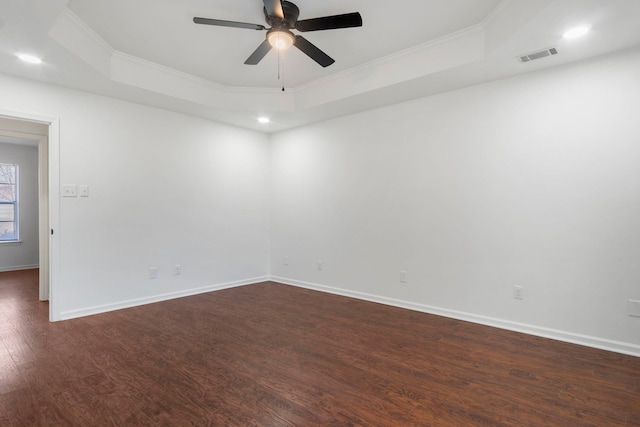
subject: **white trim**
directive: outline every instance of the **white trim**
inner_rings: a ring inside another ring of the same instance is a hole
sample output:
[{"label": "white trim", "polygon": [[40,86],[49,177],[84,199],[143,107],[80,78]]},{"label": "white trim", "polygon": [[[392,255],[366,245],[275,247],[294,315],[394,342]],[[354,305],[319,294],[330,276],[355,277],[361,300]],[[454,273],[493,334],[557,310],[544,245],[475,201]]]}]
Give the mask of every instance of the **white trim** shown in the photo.
[{"label": "white trim", "polygon": [[188,73],[151,61],[132,55],[120,51],[114,50],[111,58],[119,61],[134,63],[140,67],[148,69],[167,76],[168,77],[182,79],[216,90],[223,91],[230,93],[256,93],[279,94],[281,90],[277,88],[249,87],[235,86],[229,86]]},{"label": "white trim", "polygon": [[64,311],[60,313],[60,317],[55,320],[65,320],[103,313],[128,308],[190,296],[226,289],[249,285],[264,282],[269,280],[269,276],[263,276],[248,279],[207,286],[163,294],[147,297],[139,298],[113,303],[73,310]]},{"label": "white trim", "polygon": [[527,334],[585,346],[619,353],[633,356],[640,357],[640,345],[616,341],[554,329],[500,319],[463,312],[390,298],[366,293],[338,288],[302,281],[273,276],[269,280],[280,283],[358,299],[441,316]]},{"label": "white trim", "polygon": [[67,7],[65,7],[62,12],[61,17],[63,16],[68,19],[68,22],[72,23],[76,28],[77,31],[84,34],[94,42],[108,55],[112,55],[115,51],[113,47],[106,41],[85,22],[72,11]]},{"label": "white trim", "polygon": [[33,265],[13,266],[4,267],[0,267],[0,272],[18,271],[25,270],[35,269],[39,268],[39,264],[35,264]]},{"label": "white trim", "polygon": [[50,121],[49,130],[48,146],[49,206],[49,229],[54,230],[54,234],[48,234],[49,238],[49,303],[50,321],[60,320],[58,307],[59,303],[58,298],[55,297],[60,285],[58,281],[61,269],[60,262],[61,244],[60,215],[60,119],[54,119]]},{"label": "white trim", "polygon": [[49,283],[50,277],[49,272],[50,254],[49,213],[49,188],[48,184],[49,180],[49,144],[48,139],[49,130],[47,127],[47,136],[40,136],[38,143],[38,212],[38,222],[39,226],[38,235],[38,255],[40,267],[39,278],[39,301],[49,301]]},{"label": "white trim", "polygon": [[[337,80],[346,79],[358,73],[376,74],[372,72],[379,67],[394,63],[401,60],[419,55],[441,45],[453,42],[468,36],[483,33],[485,27],[481,24],[476,24],[457,31],[419,44],[390,54],[363,64],[317,79],[293,88],[296,93],[320,86],[326,86],[333,85]],[[403,77],[398,80],[405,80]]]},{"label": "white trim", "polygon": [[480,25],[485,28],[493,22],[512,1],[513,0],[502,0],[482,21]]},{"label": "white trim", "polygon": [[91,28],[69,9],[65,7],[49,30],[48,35],[54,40],[73,54],[80,58],[106,77],[110,77],[111,67],[111,59],[114,51],[112,47]]}]

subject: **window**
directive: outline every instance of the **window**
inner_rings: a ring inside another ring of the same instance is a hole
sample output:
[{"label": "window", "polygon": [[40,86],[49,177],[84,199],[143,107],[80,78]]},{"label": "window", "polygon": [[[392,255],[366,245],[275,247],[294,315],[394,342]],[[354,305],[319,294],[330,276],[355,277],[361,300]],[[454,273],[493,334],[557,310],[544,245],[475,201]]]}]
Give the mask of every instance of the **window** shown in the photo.
[{"label": "window", "polygon": [[18,165],[12,164],[4,164],[0,163],[0,242],[5,241],[18,241]]}]

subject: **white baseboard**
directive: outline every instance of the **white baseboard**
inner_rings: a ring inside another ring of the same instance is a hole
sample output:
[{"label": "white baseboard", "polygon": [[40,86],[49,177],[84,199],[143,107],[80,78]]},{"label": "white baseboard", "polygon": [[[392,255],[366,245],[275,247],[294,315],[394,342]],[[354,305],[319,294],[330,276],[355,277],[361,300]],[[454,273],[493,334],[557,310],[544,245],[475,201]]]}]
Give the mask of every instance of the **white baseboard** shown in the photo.
[{"label": "white baseboard", "polygon": [[40,266],[37,264],[33,265],[14,266],[4,267],[0,267],[0,272],[18,271],[23,270],[35,269],[39,268],[39,267]]},{"label": "white baseboard", "polygon": [[128,300],[114,303],[74,310],[62,311],[56,320],[65,320],[103,313],[163,301],[189,296],[220,290],[243,286],[268,281],[269,276],[263,276],[248,279],[196,288],[141,298]]},{"label": "white baseboard", "polygon": [[559,330],[505,320],[421,304],[354,291],[280,277],[273,276],[269,279],[275,282],[354,298],[412,310],[475,323],[551,339],[624,354],[640,357],[640,345],[616,341]]}]

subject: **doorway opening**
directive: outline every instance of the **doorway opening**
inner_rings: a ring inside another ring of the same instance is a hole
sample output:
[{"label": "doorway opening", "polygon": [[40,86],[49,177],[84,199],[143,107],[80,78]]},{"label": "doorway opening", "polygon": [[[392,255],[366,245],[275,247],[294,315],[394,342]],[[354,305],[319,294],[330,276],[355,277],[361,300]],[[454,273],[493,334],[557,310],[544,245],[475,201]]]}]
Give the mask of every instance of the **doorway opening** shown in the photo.
[{"label": "doorway opening", "polygon": [[[59,183],[58,156],[58,133],[59,125],[57,119],[48,118],[21,113],[0,111],[0,143],[23,147],[29,156],[28,148],[37,150],[37,166],[31,171],[24,170],[37,175],[37,195],[28,195],[33,201],[32,206],[37,205],[37,233],[32,230],[22,233],[31,239],[27,243],[20,238],[8,243],[16,248],[20,245],[25,245],[22,255],[31,260],[24,263],[16,262],[14,266],[5,266],[4,271],[39,268],[38,289],[39,301],[49,301],[49,321],[58,320],[55,297],[55,282],[58,251],[56,249],[54,234],[57,227],[59,207],[57,199]],[[24,212],[19,217],[24,218],[30,213],[34,224],[36,212]],[[33,262],[35,255],[32,251],[37,251],[37,262]],[[8,250],[12,247],[5,247],[1,250]]]}]

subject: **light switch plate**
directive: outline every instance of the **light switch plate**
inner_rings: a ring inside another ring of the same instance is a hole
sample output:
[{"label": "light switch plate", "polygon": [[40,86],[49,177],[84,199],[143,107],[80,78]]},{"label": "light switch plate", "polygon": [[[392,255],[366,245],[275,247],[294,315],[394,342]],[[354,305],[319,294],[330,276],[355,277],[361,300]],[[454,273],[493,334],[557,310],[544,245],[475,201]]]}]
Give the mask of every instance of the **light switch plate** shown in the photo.
[{"label": "light switch plate", "polygon": [[66,184],[68,185],[63,185],[62,190],[62,197],[77,197],[77,185],[70,185]]},{"label": "light switch plate", "polygon": [[514,299],[517,299],[522,300],[524,297],[524,292],[523,287],[519,286],[514,286],[513,289],[513,295]]},{"label": "light switch plate", "polygon": [[89,195],[89,186],[87,185],[80,185],[79,188],[79,193],[80,197],[88,197]]}]

